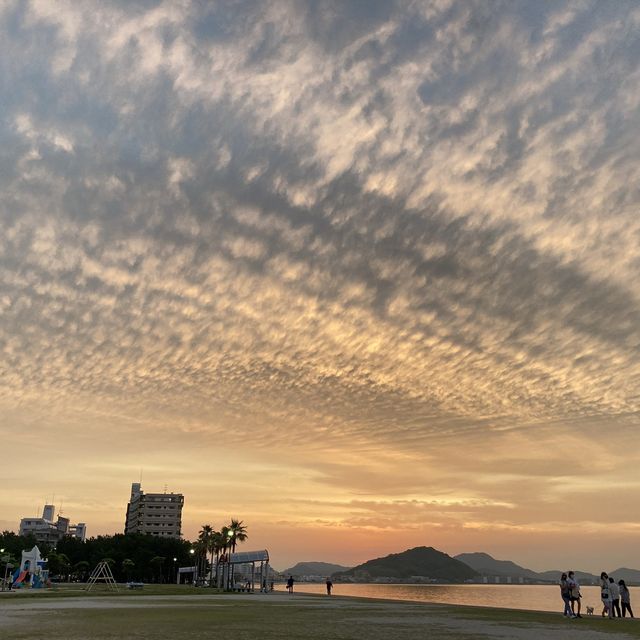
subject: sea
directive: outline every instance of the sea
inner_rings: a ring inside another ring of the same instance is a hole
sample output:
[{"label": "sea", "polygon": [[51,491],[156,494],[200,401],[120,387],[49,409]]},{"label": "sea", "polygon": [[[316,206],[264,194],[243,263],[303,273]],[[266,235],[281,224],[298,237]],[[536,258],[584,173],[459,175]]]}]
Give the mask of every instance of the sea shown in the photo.
[{"label": "sea", "polygon": [[[505,608],[510,609],[562,612],[564,607],[558,586],[550,585],[467,584],[457,585],[432,584],[356,584],[334,583],[333,592],[335,596],[351,596],[392,600]],[[599,586],[581,586],[583,616],[586,611],[586,606],[593,606],[595,615],[600,615],[602,611]],[[326,594],[326,584],[296,582],[294,589],[296,593]],[[638,612],[633,612],[640,615],[640,587],[630,587],[632,610],[638,596]],[[277,590],[286,590],[285,585],[276,585]]]}]

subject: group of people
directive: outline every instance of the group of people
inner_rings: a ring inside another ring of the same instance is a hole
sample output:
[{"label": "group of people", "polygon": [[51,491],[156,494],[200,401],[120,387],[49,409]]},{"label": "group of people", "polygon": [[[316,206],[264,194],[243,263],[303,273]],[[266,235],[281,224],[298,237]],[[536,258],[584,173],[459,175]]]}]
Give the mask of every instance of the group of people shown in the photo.
[{"label": "group of people", "polygon": [[573,571],[569,571],[568,574],[563,572],[559,583],[561,592],[562,599],[564,603],[564,609],[563,616],[573,618],[582,618],[581,611],[581,599],[580,586],[576,579]]},{"label": "group of people", "polygon": [[[603,605],[602,616],[611,618],[618,617],[625,617],[628,611],[630,617],[634,618],[630,603],[630,592],[624,580],[620,579],[616,585],[614,578],[608,576],[607,572],[601,572],[601,598]],[[579,584],[573,571],[562,574],[559,584],[564,605],[563,615],[570,618],[582,618],[581,611],[581,601],[582,597]]]},{"label": "group of people", "polygon": [[630,592],[624,580],[620,579],[616,585],[614,578],[608,576],[606,572],[602,572],[600,577],[601,579],[601,597],[603,604],[602,616],[611,618],[618,617],[625,617],[627,611],[630,617],[634,618],[630,603]]}]

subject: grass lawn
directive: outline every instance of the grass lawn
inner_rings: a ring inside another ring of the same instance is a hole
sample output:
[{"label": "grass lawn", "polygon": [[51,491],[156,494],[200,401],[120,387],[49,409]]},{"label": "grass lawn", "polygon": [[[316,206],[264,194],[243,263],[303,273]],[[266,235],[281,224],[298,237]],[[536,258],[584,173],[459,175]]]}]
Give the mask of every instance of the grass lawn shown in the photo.
[{"label": "grass lawn", "polygon": [[465,640],[476,638],[539,640],[546,638],[592,640],[640,638],[640,624],[633,620],[605,620],[598,618],[569,621],[556,614],[334,597],[303,595],[289,596],[285,594],[251,595],[212,594],[206,589],[159,587],[147,590],[145,586],[145,594],[127,592],[114,596],[87,597],[83,594],[74,600],[72,590],[62,590],[57,594],[0,597],[0,639],[29,640],[35,637],[51,640],[153,640],[244,639],[281,640],[304,638],[311,640],[418,640],[424,638]]},{"label": "grass lawn", "polygon": [[[129,589],[120,584],[115,592],[104,584],[98,583],[87,593],[86,585],[81,583],[54,583],[53,588],[41,589],[28,589],[20,590],[19,594],[10,597],[31,598],[53,598],[102,597],[106,596],[113,597],[128,597],[144,595],[180,596],[189,595],[198,596],[225,593],[214,588],[195,588],[190,585],[160,584],[145,584],[142,589]],[[0,611],[2,606],[2,598],[0,598]]]}]

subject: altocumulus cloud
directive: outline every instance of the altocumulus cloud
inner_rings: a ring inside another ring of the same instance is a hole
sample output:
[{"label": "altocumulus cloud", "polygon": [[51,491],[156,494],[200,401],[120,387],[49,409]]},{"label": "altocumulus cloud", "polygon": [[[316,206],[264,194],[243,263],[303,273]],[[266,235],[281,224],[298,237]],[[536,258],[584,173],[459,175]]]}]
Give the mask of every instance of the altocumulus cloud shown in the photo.
[{"label": "altocumulus cloud", "polygon": [[[314,2],[146,3],[6,2],[1,5],[0,235],[0,331],[2,404],[16,425],[29,424],[28,413],[45,404],[49,413],[99,411],[130,431],[178,429],[206,442],[250,438],[258,446],[307,450],[334,456],[335,467],[310,462],[320,483],[384,495],[412,494],[416,501],[360,502],[353,523],[401,512],[513,511],[514,499],[538,511],[538,493],[553,492],[547,444],[573,446],[575,431],[605,478],[624,453],[610,441],[601,453],[594,444],[605,423],[630,439],[638,424],[640,369],[639,239],[638,202],[640,108],[640,11],[634,3]],[[460,478],[448,462],[452,450],[480,482]],[[380,482],[406,463],[404,482]],[[459,496],[441,504],[428,496],[450,491]],[[594,466],[575,466],[575,477],[594,473]],[[388,459],[371,462],[381,450]]]}]

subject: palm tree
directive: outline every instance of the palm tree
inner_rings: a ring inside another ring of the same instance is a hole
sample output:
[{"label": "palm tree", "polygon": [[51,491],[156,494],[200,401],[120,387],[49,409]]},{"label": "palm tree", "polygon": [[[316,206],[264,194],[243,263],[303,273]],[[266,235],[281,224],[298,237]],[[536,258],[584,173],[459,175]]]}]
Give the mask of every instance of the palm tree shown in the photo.
[{"label": "palm tree", "polygon": [[247,528],[241,520],[232,519],[228,527],[230,534],[231,551],[235,552],[236,547],[236,543],[245,541],[248,537]]},{"label": "palm tree", "polygon": [[[243,542],[248,538],[247,529],[241,520],[232,519],[227,528],[226,526],[227,532],[228,544],[230,547],[230,553],[234,553],[238,542]],[[230,563],[229,580],[231,585],[233,582],[233,567]],[[229,558],[229,564],[230,562],[230,556]]]},{"label": "palm tree", "polygon": [[195,552],[196,560],[197,580],[199,584],[206,571],[208,545],[207,541],[199,538],[193,545],[193,548]]},{"label": "palm tree", "polygon": [[224,551],[227,543],[227,536],[221,531],[213,531],[211,537],[210,541],[211,563],[212,567],[210,579],[210,586],[213,586],[213,572],[214,566],[216,571],[216,581],[217,579],[217,573],[220,556]]},{"label": "palm tree", "polygon": [[[223,566],[223,571],[222,576],[218,578],[217,585],[227,588],[230,577],[230,552],[232,531],[227,526],[223,526],[220,531],[220,553],[221,551],[220,561]],[[226,574],[226,578],[225,580],[224,564],[228,563],[228,570]],[[227,585],[223,584],[226,580]]]},{"label": "palm tree", "polygon": [[218,561],[222,552],[224,551],[226,543],[225,534],[221,531],[214,531],[212,538],[212,544],[216,565]]},{"label": "palm tree", "polygon": [[211,537],[213,530],[212,526],[208,524],[204,524],[201,528],[199,533],[198,540],[204,542],[208,542]]},{"label": "palm tree", "polygon": [[200,552],[199,557],[202,562],[202,575],[203,579],[207,571],[207,557],[210,552],[211,556],[211,562],[213,566],[213,552],[212,548],[213,536],[215,532],[210,524],[203,524],[198,535],[198,542],[196,547]]}]

